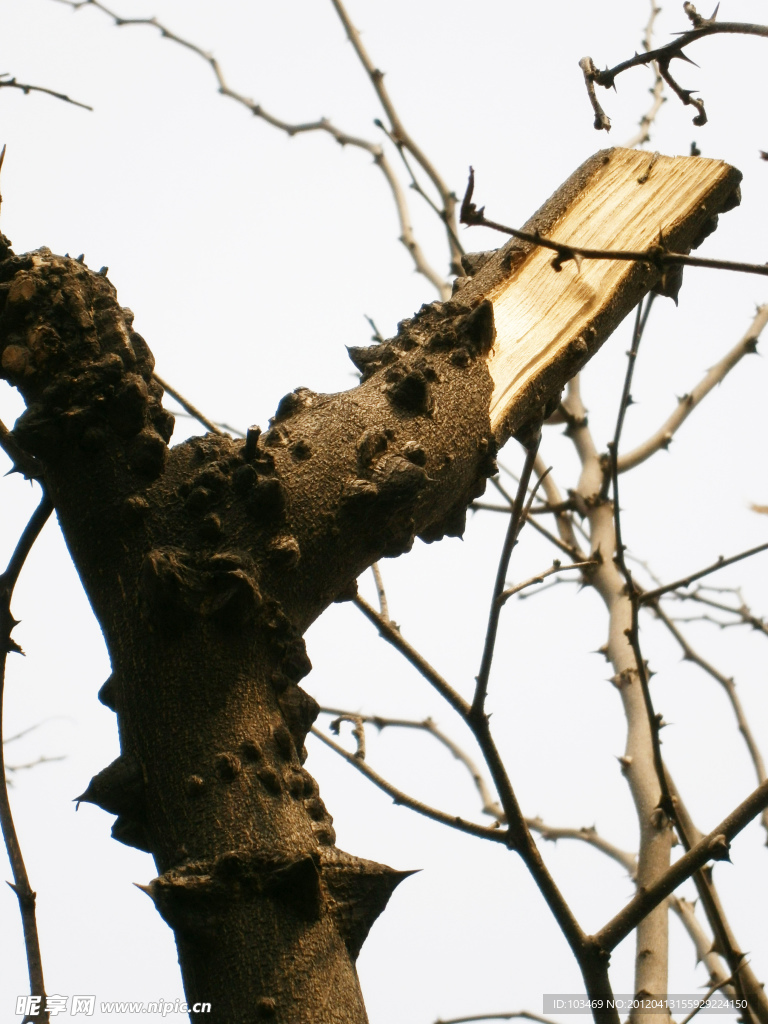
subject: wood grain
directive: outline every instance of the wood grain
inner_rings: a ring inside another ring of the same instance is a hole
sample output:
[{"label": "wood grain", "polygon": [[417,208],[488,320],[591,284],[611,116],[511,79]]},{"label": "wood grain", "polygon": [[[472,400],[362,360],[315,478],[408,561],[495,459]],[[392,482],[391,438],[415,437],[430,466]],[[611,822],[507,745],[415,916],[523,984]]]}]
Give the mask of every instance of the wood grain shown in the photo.
[{"label": "wood grain", "polygon": [[[552,268],[553,251],[513,240],[484,264],[481,270],[460,289],[461,298],[482,295],[493,303],[497,339],[488,361],[494,384],[490,415],[495,434],[501,441],[514,432],[585,363],[643,295],[659,281],[660,270],[648,263],[585,259],[578,268],[571,260],[559,272]],[[740,172],[720,161],[686,157],[666,157],[635,150],[612,149],[598,154],[580,168],[524,227],[562,243],[588,248],[647,252],[658,244],[661,231],[668,250],[688,253],[712,225],[713,216],[735,204]]]}]

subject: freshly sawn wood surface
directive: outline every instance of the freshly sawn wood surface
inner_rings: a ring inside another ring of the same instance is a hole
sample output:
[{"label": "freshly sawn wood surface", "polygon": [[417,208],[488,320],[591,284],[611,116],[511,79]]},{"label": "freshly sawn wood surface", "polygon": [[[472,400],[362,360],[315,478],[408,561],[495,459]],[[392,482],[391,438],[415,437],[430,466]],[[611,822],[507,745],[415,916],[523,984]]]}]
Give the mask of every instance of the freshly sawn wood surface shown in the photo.
[{"label": "freshly sawn wood surface", "polygon": [[[557,271],[553,269],[554,251],[512,239],[503,249],[491,254],[471,280],[458,288],[461,301],[481,295],[492,301],[497,337],[488,360],[494,386],[490,412],[491,424],[499,442],[518,429],[540,397],[545,400],[551,384],[559,378],[561,385],[586,362],[661,273],[655,264],[608,260],[568,261]],[[737,204],[740,173],[722,161],[691,157],[672,157],[618,148],[598,153],[581,167],[522,229],[568,245],[591,249],[652,252],[661,243],[668,252],[687,253],[714,229],[716,214]]]}]

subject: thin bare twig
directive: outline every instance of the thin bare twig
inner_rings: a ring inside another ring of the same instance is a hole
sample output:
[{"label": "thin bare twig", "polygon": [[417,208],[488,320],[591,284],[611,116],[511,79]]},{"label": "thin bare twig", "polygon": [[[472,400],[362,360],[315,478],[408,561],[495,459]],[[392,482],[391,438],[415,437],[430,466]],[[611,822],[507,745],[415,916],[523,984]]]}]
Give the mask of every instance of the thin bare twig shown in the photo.
[{"label": "thin bare twig", "polygon": [[378,562],[374,562],[371,566],[377,590],[381,616],[387,621],[391,621],[390,619],[387,599],[382,577]]},{"label": "thin bare twig", "polygon": [[477,678],[471,713],[473,719],[478,720],[485,715],[484,709],[498,628],[499,618],[503,602],[501,598],[512,552],[524,522],[525,499],[539,446],[541,435],[539,431],[527,451],[519,485],[499,562],[492,598],[481,663]]},{"label": "thin bare twig", "polygon": [[[45,988],[35,909],[36,895],[30,885],[14,823],[8,796],[2,739],[3,698],[7,653],[22,651],[10,636],[16,623],[10,611],[10,603],[18,577],[33,546],[53,510],[53,504],[45,491],[40,502],[23,532],[4,572],[0,577],[0,822],[14,880],[10,885],[17,896],[22,922],[31,994],[45,1000]],[[47,1022],[50,1016],[43,1009],[35,1019]]]},{"label": "thin bare twig", "polygon": [[[499,822],[507,822],[503,810],[494,798],[482,773],[468,753],[442,732],[430,718],[423,720],[387,718],[381,716],[353,714],[343,709],[323,707],[320,712],[352,721],[370,723],[380,730],[389,727],[413,729],[426,732],[443,745],[463,764],[471,776],[480,797],[483,812],[491,815]],[[623,850],[601,837],[594,827],[571,828],[549,826],[538,818],[526,818],[526,826],[533,832],[539,834],[544,841],[556,842],[561,839],[580,841],[600,851],[621,865],[634,881],[637,868],[637,855]],[[718,955],[711,950],[711,940],[704,932],[695,915],[693,905],[672,895],[669,905],[678,916],[695,945],[698,958],[707,964],[713,989],[720,988],[731,998],[735,993],[721,968]]]},{"label": "thin bare twig", "polygon": [[[65,760],[65,755],[42,755],[29,762],[18,764],[5,764],[5,771],[7,775],[22,771],[28,770],[43,764]],[[12,785],[12,780],[8,780],[8,785]]]},{"label": "thin bare twig", "polygon": [[[722,627],[726,625],[749,625],[754,629],[768,635],[768,622],[752,613],[742,600],[740,606],[736,608],[703,596],[703,591],[710,588],[701,587],[689,594],[676,594],[675,597],[682,601],[693,601],[735,615],[739,621],[732,624],[717,623]],[[735,592],[741,601],[738,591],[728,588],[729,592]]]},{"label": "thin bare twig", "polygon": [[543,822],[541,818],[526,819],[529,828],[540,835],[544,841],[556,842],[561,839],[580,841],[597,849],[624,867],[631,878],[635,878],[637,866],[637,859],[636,855],[623,850],[603,838],[594,827],[571,828],[550,826]]},{"label": "thin bare twig", "polygon": [[510,597],[531,586],[537,584],[542,583],[544,579],[556,573],[563,572],[570,570],[580,570],[589,569],[597,564],[594,560],[590,560],[563,565],[556,559],[550,568],[538,575],[530,578],[504,591],[499,598],[500,603],[505,603]]},{"label": "thin bare twig", "polygon": [[532,233],[509,227],[485,217],[484,208],[479,208],[471,201],[474,189],[474,172],[471,168],[466,192],[462,203],[460,219],[462,224],[484,226],[537,246],[550,249],[558,254],[552,262],[553,270],[559,271],[564,263],[573,260],[612,260],[630,262],[643,262],[661,269],[670,266],[691,266],[768,276],[768,264],[755,264],[744,262],[704,258],[681,253],[668,252],[661,244],[644,251],[595,249],[566,244],[543,236],[537,232]]},{"label": "thin bare twig", "polygon": [[694,25],[694,30],[678,34],[678,38],[659,48],[640,53],[610,69],[598,70],[591,57],[584,57],[580,62],[589,96],[595,116],[595,129],[610,130],[610,121],[597,100],[594,88],[595,84],[608,88],[613,87],[617,76],[630,68],[656,62],[660,73],[684,105],[692,105],[698,112],[693,120],[694,125],[701,126],[708,122],[703,100],[694,96],[694,91],[685,89],[673,78],[669,69],[672,59],[678,59],[693,63],[683,51],[686,46],[712,34],[736,34],[768,37],[768,26],[747,23],[717,22],[713,18],[705,19],[698,15],[691,3],[684,5]]},{"label": "thin bare twig", "polygon": [[657,906],[681,884],[712,860],[729,859],[729,844],[768,804],[768,781],[758,787],[714,829],[700,840],[668,869],[662,877],[639,893],[609,922],[593,937],[604,950],[613,950],[653,908]]},{"label": "thin bare twig", "polygon": [[622,473],[640,464],[658,451],[669,447],[674,434],[691,413],[714,388],[724,380],[727,375],[741,360],[745,355],[755,352],[758,339],[768,320],[768,303],[758,308],[756,315],[743,337],[721,360],[708,370],[702,379],[690,392],[679,399],[677,407],[660,428],[645,441],[629,452],[618,458],[618,472]]},{"label": "thin bare twig", "polygon": [[93,107],[73,99],[67,95],[48,88],[20,82],[14,77],[12,77],[7,73],[0,73],[0,88],[13,88],[18,89],[27,95],[31,92],[37,92],[45,94],[74,106],[93,112]]},{"label": "thin bare twig", "polygon": [[[373,63],[362,42],[359,32],[352,23],[341,0],[331,0],[358,58],[370,80],[390,124],[387,134],[401,151],[406,150],[411,153],[433,184],[439,194],[442,208],[438,213],[446,228],[451,255],[452,272],[460,275],[464,273],[460,262],[463,251],[457,236],[455,214],[457,198],[445,183],[435,167],[405,128],[384,84],[384,73]],[[411,173],[412,182],[416,180]]]},{"label": "thin bare twig", "polygon": [[[574,534],[572,517],[565,513],[555,513],[560,537],[555,536],[548,529],[531,517],[534,510],[532,506],[526,523],[574,561],[586,561],[587,556],[578,545]],[[558,490],[540,457],[538,455],[534,468],[550,501],[561,502],[561,498]],[[507,514],[511,514],[514,508],[514,500],[496,477],[492,477],[490,482],[506,500],[508,504],[506,510]],[[514,480],[514,475],[510,473]]]},{"label": "thin bare twig", "polygon": [[449,298],[451,289],[446,280],[431,267],[416,239],[404,191],[393,170],[381,145],[343,131],[326,118],[298,123],[287,122],[271,114],[260,104],[231,88],[227,83],[220,65],[213,55],[192,42],[181,37],[166,27],[156,18],[123,18],[98,0],[53,0],[76,11],[86,7],[95,8],[111,18],[117,27],[144,26],[158,30],[161,36],[193,53],[207,63],[215,76],[219,93],[242,105],[257,117],[291,137],[302,134],[318,132],[327,134],[339,144],[367,151],[385,178],[395,204],[399,221],[401,242],[409,252],[416,270],[430,281],[443,299]]},{"label": "thin bare twig", "polygon": [[733,556],[726,558],[721,556],[713,563],[705,568],[673,582],[648,591],[641,595],[640,600],[642,604],[650,604],[663,595],[687,587],[693,582],[720,569],[764,551],[768,549],[768,543],[764,543]]},{"label": "thin bare twig", "polygon": [[[404,641],[397,630],[362,599],[358,597],[353,601],[379,629],[380,634],[406,657],[453,707],[470,728],[482,752],[499,797],[507,827],[503,833],[505,845],[519,853],[565,937],[580,967],[587,991],[593,999],[611,999],[612,993],[607,967],[598,947],[588,939],[548,870],[527,826],[505,767],[490,731],[490,724],[487,715],[472,716],[471,707],[419,654]],[[365,773],[370,770],[358,759],[344,750],[344,757]],[[618,1013],[610,1012],[604,1015],[606,1024],[619,1024]],[[521,487],[521,494],[525,494],[526,487]],[[331,745],[324,736],[323,741]]]},{"label": "thin bare twig", "polygon": [[341,719],[358,720],[372,725],[381,732],[388,727],[416,730],[425,732],[445,747],[466,768],[472,779],[481,801],[482,811],[500,821],[504,821],[504,812],[497,800],[493,795],[488,784],[479,768],[465,750],[444,733],[430,717],[421,720],[385,717],[384,716],[355,714],[340,709],[321,707],[319,712],[331,715],[338,715]]},{"label": "thin bare twig", "polygon": [[551,532],[534,518],[528,518],[528,525],[534,530],[546,538],[551,543],[565,554],[576,560],[585,560],[584,552],[578,547],[573,547],[568,543],[563,541]]},{"label": "thin bare twig", "polygon": [[508,834],[506,830],[483,826],[467,821],[459,816],[451,815],[430,806],[408,795],[387,781],[357,756],[351,753],[325,735],[316,727],[312,727],[311,733],[364,775],[379,788],[390,796],[395,803],[406,807],[442,824],[482,839],[488,839],[508,846]]},{"label": "thin bare twig", "polygon": [[[680,1024],[688,1024],[701,1010],[715,993],[717,991],[721,988],[721,984],[715,984],[716,985],[711,986],[705,995],[693,1011],[686,1016]],[[729,984],[732,980],[733,976],[731,975],[722,984],[725,985]]]},{"label": "thin bare twig", "polygon": [[[754,767],[758,783],[764,782],[767,778],[764,761],[738,696],[733,678],[727,677],[700,655],[695,650],[661,607],[657,601],[650,605],[654,613],[675,639],[680,647],[685,659],[697,665],[712,678],[721,685],[727,694],[737,721],[738,728],[742,735]],[[768,834],[768,808],[762,812],[761,819],[764,828]]]},{"label": "thin bare twig", "polygon": [[[654,73],[654,84],[650,91],[653,98],[650,108],[641,116],[638,132],[622,145],[626,148],[632,148],[647,143],[650,139],[650,129],[666,99],[664,95],[664,81],[661,75],[657,64],[653,61],[651,65]],[[662,9],[656,6],[656,0],[650,0],[650,15],[644,31],[643,46],[647,53],[652,49],[653,29],[656,18]]]},{"label": "thin bare twig", "polygon": [[[454,211],[452,222],[448,222],[444,210],[429,195],[422,186],[411,166],[404,144],[377,118],[373,123],[381,129],[396,148],[407,171],[411,180],[410,188],[423,199],[440,220],[444,222],[450,241],[453,245],[456,252],[462,257],[465,253],[464,247],[456,233],[455,214],[456,197],[452,192],[451,194]],[[458,276],[466,276],[466,272],[462,263],[457,264],[454,260],[450,270]]]},{"label": "thin bare twig", "polygon": [[359,609],[377,628],[381,636],[401,653],[420,673],[462,718],[466,718],[470,710],[470,705],[464,699],[402,636],[396,626],[380,614],[358,595],[352,601]]},{"label": "thin bare twig", "polygon": [[201,423],[210,432],[219,435],[224,435],[224,431],[195,407],[183,396],[156,373],[153,373],[153,378],[163,389],[168,394],[194,419]]},{"label": "thin bare twig", "polygon": [[364,725],[364,716],[342,711],[338,715],[330,724],[330,729],[335,735],[340,736],[342,722],[348,722],[353,726],[352,731],[353,738],[355,739],[357,746],[354,756],[360,760],[365,760],[366,756],[366,741]]}]

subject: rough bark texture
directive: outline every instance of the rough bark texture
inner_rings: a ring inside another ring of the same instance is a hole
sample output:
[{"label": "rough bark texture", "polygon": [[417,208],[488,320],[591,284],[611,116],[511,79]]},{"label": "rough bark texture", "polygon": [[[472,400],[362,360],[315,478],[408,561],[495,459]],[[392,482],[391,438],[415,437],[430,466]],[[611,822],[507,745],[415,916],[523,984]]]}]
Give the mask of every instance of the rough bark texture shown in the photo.
[{"label": "rough bark texture", "polygon": [[434,305],[402,325],[396,341],[352,357],[364,368],[361,386],[342,395],[320,396],[301,388],[282,399],[268,432],[245,441],[210,435],[167,449],[174,420],[161,406],[162,389],[152,379],[153,359],[106,277],[46,250],[16,258],[6,248],[0,270],[0,352],[3,374],[23,395],[28,407],[14,428],[19,443],[40,459],[67,543],[106,639],[114,671],[99,695],[118,715],[122,756],[94,778],[82,797],[117,815],[114,838],[153,853],[159,874],[146,890],[175,932],[188,1002],[211,1001],[210,1022],[358,1022],[366,1019],[353,964],[366,934],[403,874],[340,852],[316,783],[303,767],[305,736],[317,707],[297,683],[310,669],[301,634],[330,602],[353,592],[355,578],[372,560],[408,550],[418,532],[429,540],[463,531],[464,510],[495,466],[487,413],[492,383],[484,359],[494,339],[491,306]]},{"label": "rough bark texture", "polygon": [[[146,889],[175,934],[188,1002],[212,1002],[208,1024],[361,1024],[366,1018],[354,965],[366,934],[404,874],[337,850],[331,818],[304,763],[304,740],[318,707],[298,684],[311,668],[301,635],[329,603],[353,595],[356,577],[376,559],[408,551],[417,535],[428,541],[463,533],[466,508],[493,471],[496,444],[488,416],[494,385],[488,365],[495,336],[493,304],[486,297],[531,249],[510,244],[446,303],[426,306],[387,343],[349,352],[363,379],[357,389],[321,396],[301,387],[282,399],[266,434],[252,429],[246,442],[211,434],[168,449],[174,418],[161,406],[162,388],[153,378],[153,357],[106,277],[45,249],[17,258],[0,235],[0,361],[3,376],[20,390],[28,406],[13,430],[19,444],[38,459],[72,557],[107,641],[113,671],[99,697],[117,713],[122,755],[93,779],[81,797],[116,815],[114,838],[152,853],[159,875]],[[505,412],[500,438],[548,412],[568,379],[661,272],[648,265],[635,273],[617,308],[587,340],[575,338],[537,381],[527,382]],[[545,232],[594,173],[594,162],[578,172],[532,223]],[[726,187],[693,218],[706,224],[728,198]]]}]

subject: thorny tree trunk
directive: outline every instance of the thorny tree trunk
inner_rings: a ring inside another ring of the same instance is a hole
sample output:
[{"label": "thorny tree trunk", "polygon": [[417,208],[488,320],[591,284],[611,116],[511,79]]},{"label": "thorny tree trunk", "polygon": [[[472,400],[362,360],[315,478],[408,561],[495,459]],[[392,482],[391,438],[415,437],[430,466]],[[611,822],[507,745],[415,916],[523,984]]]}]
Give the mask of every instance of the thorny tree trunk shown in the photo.
[{"label": "thorny tree trunk", "polygon": [[383,376],[369,362],[361,385],[350,393],[321,397],[301,388],[282,399],[269,431],[241,442],[210,434],[167,450],[174,420],[161,406],[162,389],[152,380],[153,359],[106,277],[45,250],[18,258],[5,249],[2,270],[2,372],[24,395],[28,408],[15,428],[18,440],[40,459],[61,526],[109,648],[113,673],[99,695],[118,715],[122,756],[93,779],[82,797],[117,815],[114,838],[153,853],[159,874],[146,890],[175,933],[188,1001],[211,1001],[211,1021],[361,1022],[366,1019],[354,966],[362,941],[403,874],[337,850],[332,823],[304,762],[304,739],[318,709],[297,683],[310,669],[301,634],[329,603],[352,593],[355,579],[374,559],[408,550],[417,532],[429,540],[462,531],[466,504],[481,491],[494,463],[488,420],[491,380],[483,356],[494,339],[491,308],[430,307],[376,354],[392,364]]},{"label": "thorny tree trunk", "polygon": [[[152,853],[160,874],[146,890],[174,931],[188,1002],[210,1001],[213,1014],[191,1016],[215,1024],[252,1024],[256,1019],[299,1024],[361,1024],[366,1018],[354,964],[367,932],[404,874],[338,851],[330,817],[304,764],[304,738],[318,709],[298,683],[311,670],[301,635],[331,602],[353,596],[356,577],[375,560],[408,551],[417,535],[428,541],[463,533],[466,508],[493,471],[496,444],[556,406],[561,388],[662,273],[652,261],[631,265],[603,295],[576,279],[577,306],[549,297],[550,342],[503,386],[504,400],[496,400],[496,437],[489,416],[494,385],[489,366],[495,334],[492,293],[503,307],[507,278],[513,287],[535,246],[512,242],[449,302],[425,307],[388,343],[349,352],[363,375],[359,387],[339,395],[317,395],[302,387],[283,398],[266,434],[252,428],[245,442],[210,434],[168,449],[174,418],[163,409],[151,354],[105,276],[45,249],[17,258],[0,235],[0,357],[3,376],[20,390],[28,407],[13,431],[19,444],[38,459],[68,546],[107,642],[113,670],[99,697],[117,713],[122,756],[96,776],[81,797],[116,815],[114,838]],[[657,179],[668,164],[689,203],[664,234],[677,251],[688,251],[711,227],[713,214],[731,204],[739,174],[722,165],[660,159]],[[615,213],[599,175],[625,167],[619,199],[645,186],[626,151],[600,153],[574,174],[526,228],[546,233],[586,196],[599,203],[593,215],[615,234]],[[547,258],[532,286],[547,291],[555,277]],[[506,329],[495,355],[517,346],[521,335]]]}]

